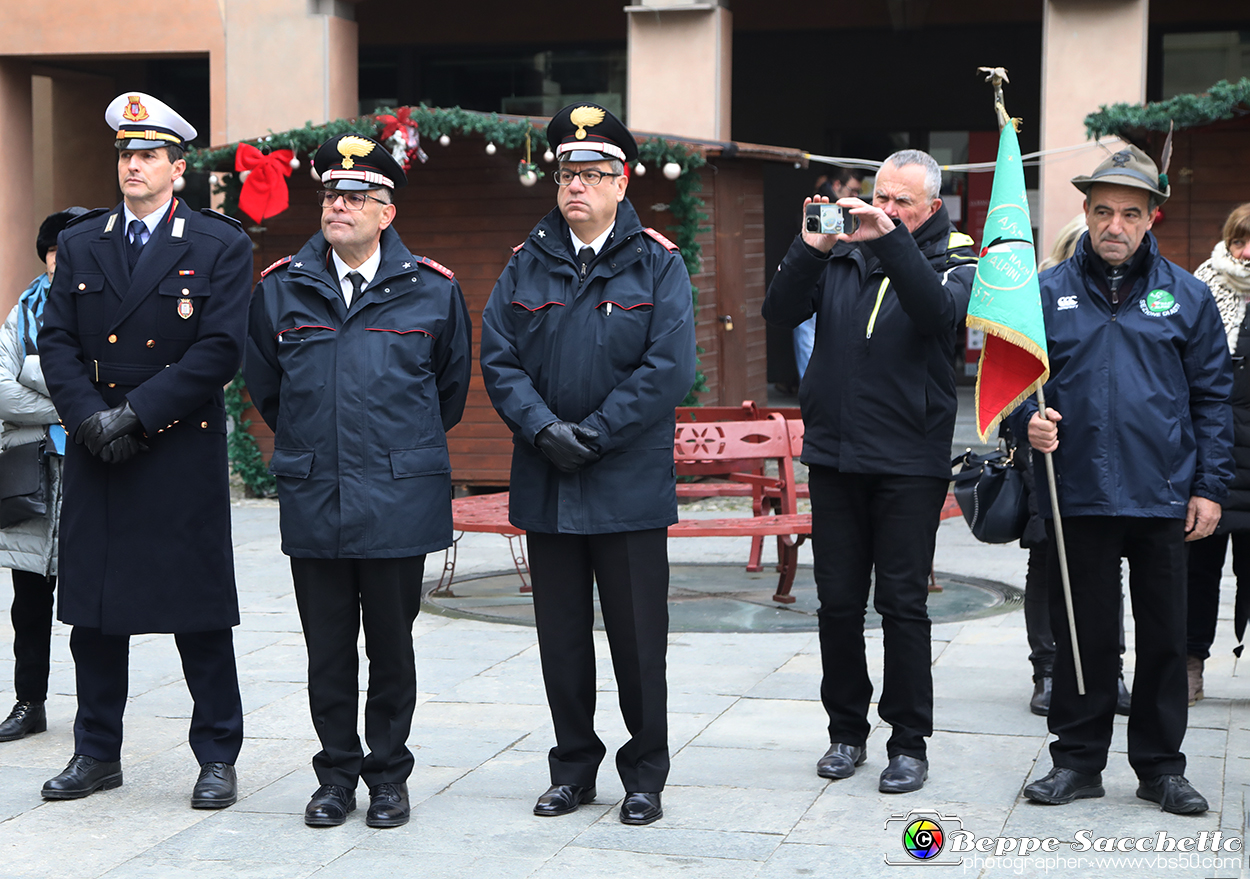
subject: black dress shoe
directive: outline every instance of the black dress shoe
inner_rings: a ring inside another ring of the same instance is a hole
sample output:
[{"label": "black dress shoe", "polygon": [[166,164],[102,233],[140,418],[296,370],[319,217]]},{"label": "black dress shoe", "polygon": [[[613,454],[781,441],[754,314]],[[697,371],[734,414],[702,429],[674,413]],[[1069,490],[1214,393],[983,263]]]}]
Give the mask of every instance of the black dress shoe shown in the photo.
[{"label": "black dress shoe", "polygon": [[1130,715],[1131,705],[1131,694],[1125,683],[1122,675],[1118,678],[1117,691],[1117,699],[1115,713],[1126,717]]},{"label": "black dress shoe", "polygon": [[1044,777],[1026,786],[1023,790],[1024,796],[1034,802],[1049,805],[1069,804],[1076,799],[1089,798],[1099,798],[1105,795],[1100,773],[1088,774],[1065,768],[1055,767]]},{"label": "black dress shoe", "polygon": [[108,790],[122,786],[123,780],[120,761],[101,761],[85,755],[74,754],[62,773],[44,783],[41,794],[46,799],[75,799],[85,797],[98,790]]},{"label": "black dress shoe", "polygon": [[928,774],[928,761],[905,755],[898,755],[891,758],[886,768],[881,774],[879,782],[879,792],[884,793],[903,793],[916,791],[922,788]]},{"label": "black dress shoe", "polygon": [[646,825],[654,822],[662,817],[661,796],[660,792],[627,792],[620,810],[620,821],[625,824],[632,825]]},{"label": "black dress shoe", "polygon": [[580,805],[592,802],[596,796],[596,790],[594,786],[585,787],[576,785],[558,784],[551,786],[545,793],[538,798],[533,810],[534,814],[543,817],[553,817],[571,813],[577,810]]},{"label": "black dress shoe", "polygon": [[1030,710],[1033,714],[1040,716],[1048,716],[1051,701],[1053,680],[1052,676],[1044,676],[1035,680],[1035,689],[1029,704]]},{"label": "black dress shoe", "polygon": [[237,802],[237,778],[234,765],[223,762],[208,762],[203,764],[191,796],[191,808],[196,809],[218,809],[227,807]]},{"label": "black dress shoe", "polygon": [[1208,802],[1188,781],[1183,775],[1169,774],[1150,779],[1141,779],[1136,796],[1160,804],[1163,811],[1179,814],[1200,814],[1209,810]]},{"label": "black dress shoe", "polygon": [[347,815],[356,809],[355,793],[342,786],[326,784],[319,787],[310,800],[305,810],[304,819],[306,825],[315,827],[328,826],[338,826],[345,823]]},{"label": "black dress shoe", "polygon": [[367,812],[366,821],[367,826],[378,828],[389,828],[401,826],[409,822],[410,808],[407,784],[402,783],[382,783],[370,788],[370,805]]},{"label": "black dress shoe", "polygon": [[45,702],[17,701],[8,717],[0,725],[0,742],[13,741],[34,733],[44,732],[47,728]]},{"label": "black dress shoe", "polygon": [[864,762],[866,757],[866,748],[840,743],[833,743],[823,757],[817,761],[817,774],[821,777],[832,779],[843,779],[852,776],[856,768]]}]

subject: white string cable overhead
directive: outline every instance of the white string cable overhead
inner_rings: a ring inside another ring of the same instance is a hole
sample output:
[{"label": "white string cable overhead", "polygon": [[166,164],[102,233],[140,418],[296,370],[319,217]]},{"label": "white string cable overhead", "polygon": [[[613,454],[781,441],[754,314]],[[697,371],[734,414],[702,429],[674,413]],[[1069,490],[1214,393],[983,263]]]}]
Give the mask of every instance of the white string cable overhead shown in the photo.
[{"label": "white string cable overhead", "polygon": [[[1109,144],[1118,144],[1123,142],[1118,138],[1102,138],[1097,141],[1088,142],[1081,144],[1038,151],[1022,155],[1022,161],[1025,166],[1033,167],[1040,166],[1044,157],[1066,153],[1081,152],[1094,149],[1107,149]],[[884,163],[880,161],[858,158],[826,156],[807,153],[805,155],[809,162],[869,170],[876,170]],[[993,171],[996,162],[982,162],[940,165],[942,171],[977,173]]]}]

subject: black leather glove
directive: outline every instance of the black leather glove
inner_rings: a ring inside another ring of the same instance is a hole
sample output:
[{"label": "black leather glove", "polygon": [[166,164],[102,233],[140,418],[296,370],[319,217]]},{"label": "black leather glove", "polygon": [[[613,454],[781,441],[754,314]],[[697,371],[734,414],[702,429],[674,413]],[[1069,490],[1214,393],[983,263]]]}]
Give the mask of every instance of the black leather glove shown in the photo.
[{"label": "black leather glove", "polygon": [[148,447],[132,435],[125,435],[113,440],[101,449],[99,456],[106,464],[119,464],[127,461],[141,451],[146,451]]},{"label": "black leather glove", "polygon": [[74,437],[75,441],[86,446],[91,454],[100,456],[104,448],[117,439],[142,429],[142,424],[127,401],[121,405],[111,409],[99,411],[89,416],[79,425]]},{"label": "black leather glove", "polygon": [[596,431],[568,422],[559,421],[551,424],[541,430],[535,438],[535,444],[558,469],[566,473],[572,473],[597,460],[601,456],[584,444],[579,436],[588,439],[595,439],[599,436]]}]

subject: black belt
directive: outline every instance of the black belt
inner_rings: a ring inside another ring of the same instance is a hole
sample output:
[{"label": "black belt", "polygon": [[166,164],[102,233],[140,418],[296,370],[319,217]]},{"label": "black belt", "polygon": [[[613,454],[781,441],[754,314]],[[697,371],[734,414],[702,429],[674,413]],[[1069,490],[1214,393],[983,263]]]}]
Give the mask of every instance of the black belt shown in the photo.
[{"label": "black belt", "polygon": [[93,359],[88,364],[93,373],[93,381],[97,383],[103,382],[116,384],[133,385],[138,385],[158,374],[169,365],[164,365],[105,363]]}]

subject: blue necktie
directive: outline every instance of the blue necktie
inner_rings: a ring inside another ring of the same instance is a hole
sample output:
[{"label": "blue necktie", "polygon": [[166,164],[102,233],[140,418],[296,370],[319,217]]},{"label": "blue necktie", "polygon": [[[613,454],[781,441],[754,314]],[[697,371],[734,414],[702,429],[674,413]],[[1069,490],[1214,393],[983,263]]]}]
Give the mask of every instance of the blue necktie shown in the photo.
[{"label": "blue necktie", "polygon": [[135,219],[128,226],[129,243],[128,254],[129,267],[133,271],[149,233],[145,223],[141,220]]}]

